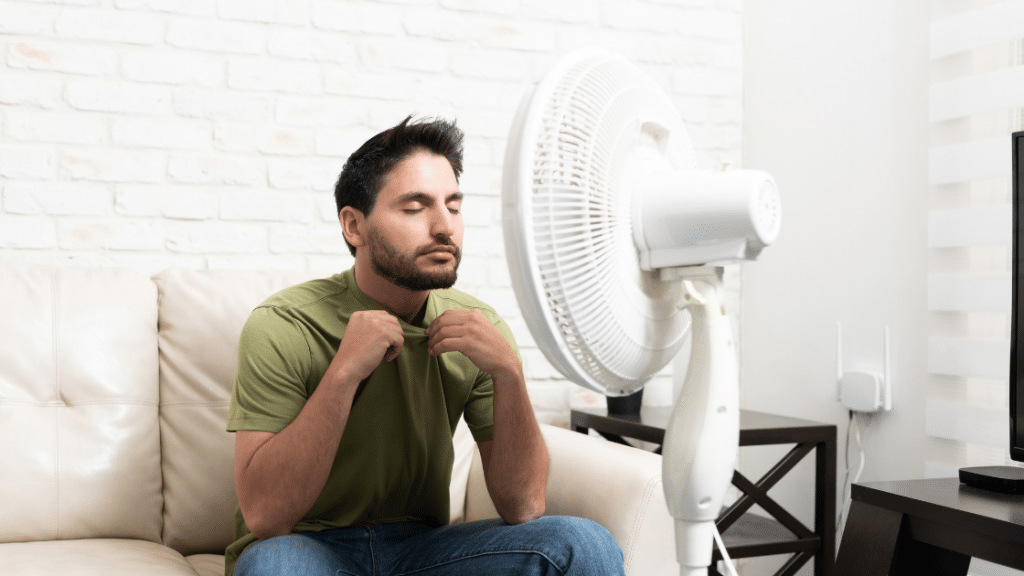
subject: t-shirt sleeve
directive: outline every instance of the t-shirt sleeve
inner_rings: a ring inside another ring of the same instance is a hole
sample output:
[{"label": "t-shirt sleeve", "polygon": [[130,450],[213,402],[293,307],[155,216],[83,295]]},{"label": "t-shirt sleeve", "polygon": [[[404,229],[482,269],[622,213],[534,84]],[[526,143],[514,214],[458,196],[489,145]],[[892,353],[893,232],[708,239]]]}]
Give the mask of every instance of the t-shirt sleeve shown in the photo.
[{"label": "t-shirt sleeve", "polygon": [[[493,408],[493,395],[494,385],[490,375],[483,371],[479,371],[465,408],[464,417],[476,443],[492,440],[494,431]],[[517,357],[522,361],[515,339],[505,322],[495,315],[492,319],[495,326],[510,344]]]},{"label": "t-shirt sleeve", "polygon": [[273,307],[261,307],[252,312],[240,335],[237,374],[233,387],[227,424],[228,431],[254,430],[278,433],[294,420],[306,402],[308,395],[306,385],[310,363],[310,351],[303,332],[296,322]]}]

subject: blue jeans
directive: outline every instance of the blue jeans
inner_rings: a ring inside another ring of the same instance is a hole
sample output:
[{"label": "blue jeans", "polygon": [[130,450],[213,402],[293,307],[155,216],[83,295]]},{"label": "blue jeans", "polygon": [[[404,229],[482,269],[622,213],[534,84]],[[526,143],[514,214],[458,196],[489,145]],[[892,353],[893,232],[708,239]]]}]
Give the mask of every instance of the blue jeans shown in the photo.
[{"label": "blue jeans", "polygon": [[572,517],[546,516],[524,524],[508,525],[497,519],[434,527],[416,523],[399,523],[294,533],[256,542],[244,550],[235,567],[234,576],[321,576],[354,575],[364,576],[441,575],[455,576],[548,575],[584,576],[624,575],[623,554],[607,530],[593,521]]}]

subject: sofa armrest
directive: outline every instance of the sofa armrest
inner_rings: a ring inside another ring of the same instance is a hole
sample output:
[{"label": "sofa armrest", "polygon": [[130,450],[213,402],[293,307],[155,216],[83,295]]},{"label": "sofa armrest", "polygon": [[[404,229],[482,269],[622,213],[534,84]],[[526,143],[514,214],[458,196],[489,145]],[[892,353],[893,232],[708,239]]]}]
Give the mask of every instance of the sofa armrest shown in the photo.
[{"label": "sofa armrest", "polygon": [[[661,475],[661,456],[556,427],[542,424],[541,429],[548,447],[551,462],[546,494],[546,514],[576,516],[594,520],[609,530],[623,551],[627,576],[652,576],[678,574],[679,569],[675,559],[674,522],[667,509]],[[467,489],[466,520],[498,517],[485,486],[479,453],[474,456]]]}]

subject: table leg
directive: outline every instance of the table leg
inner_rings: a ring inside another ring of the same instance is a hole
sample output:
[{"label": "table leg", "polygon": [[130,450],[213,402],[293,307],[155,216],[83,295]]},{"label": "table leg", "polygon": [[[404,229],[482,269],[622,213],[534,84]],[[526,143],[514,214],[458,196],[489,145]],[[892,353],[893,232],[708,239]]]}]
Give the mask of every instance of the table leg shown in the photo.
[{"label": "table leg", "polygon": [[916,540],[911,535],[910,522],[902,513],[878,507],[855,500],[851,504],[849,516],[836,563],[836,576],[966,576],[971,560],[970,556]]},{"label": "table leg", "polygon": [[902,513],[877,507],[854,500],[851,504],[845,530],[841,542],[835,567],[835,576],[889,576],[903,519]]},{"label": "table leg", "polygon": [[971,560],[970,556],[911,539],[905,525],[896,547],[894,565],[891,573],[895,576],[966,576]]},{"label": "table leg", "polygon": [[815,477],[816,481],[815,506],[815,533],[821,536],[821,550],[815,555],[814,564],[815,568],[814,572],[815,576],[831,576],[834,570],[836,554],[835,532],[836,516],[836,484],[837,446],[833,436],[832,440],[818,443],[816,449],[816,468]]}]

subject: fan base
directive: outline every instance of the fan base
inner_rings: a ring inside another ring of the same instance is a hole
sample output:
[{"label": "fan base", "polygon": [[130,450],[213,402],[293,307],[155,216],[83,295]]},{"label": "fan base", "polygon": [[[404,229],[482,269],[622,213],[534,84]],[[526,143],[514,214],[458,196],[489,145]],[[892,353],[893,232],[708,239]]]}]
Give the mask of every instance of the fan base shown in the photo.
[{"label": "fan base", "polygon": [[606,397],[608,414],[625,415],[639,415],[642,403],[643,390],[642,388],[634,393],[626,396],[616,397],[610,396]]}]

